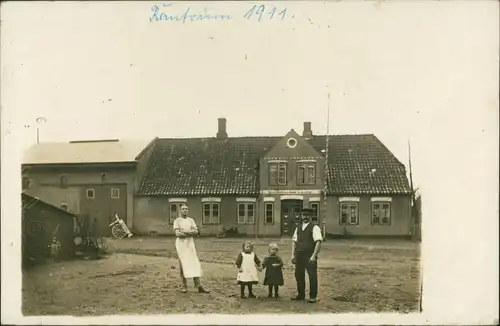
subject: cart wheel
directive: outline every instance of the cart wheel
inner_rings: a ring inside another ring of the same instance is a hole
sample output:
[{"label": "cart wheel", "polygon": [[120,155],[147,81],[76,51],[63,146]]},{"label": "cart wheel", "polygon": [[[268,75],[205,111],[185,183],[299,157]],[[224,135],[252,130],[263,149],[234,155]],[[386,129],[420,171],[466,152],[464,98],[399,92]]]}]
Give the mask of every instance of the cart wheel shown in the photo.
[{"label": "cart wheel", "polygon": [[112,230],[112,234],[113,238],[118,239],[122,239],[126,234],[125,232],[120,225],[117,224],[113,226]]}]

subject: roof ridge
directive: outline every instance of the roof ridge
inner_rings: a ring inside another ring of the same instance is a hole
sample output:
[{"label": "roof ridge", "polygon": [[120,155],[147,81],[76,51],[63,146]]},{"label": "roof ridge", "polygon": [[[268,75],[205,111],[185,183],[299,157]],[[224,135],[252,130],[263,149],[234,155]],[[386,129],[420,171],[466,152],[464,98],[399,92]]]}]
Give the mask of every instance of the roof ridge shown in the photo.
[{"label": "roof ridge", "polygon": [[[206,137],[158,137],[157,140],[198,140],[211,139],[216,140],[239,139],[252,139],[261,138],[259,139],[266,138],[283,138],[283,135],[278,135],[276,136],[240,136],[228,137],[224,139],[220,139],[214,136]],[[328,137],[343,136],[350,136],[354,137],[367,136],[376,136],[372,133],[363,133],[361,134],[329,134]],[[324,137],[328,135],[324,134],[314,134],[312,138],[317,137]]]},{"label": "roof ridge", "polygon": [[160,138],[159,136],[158,140],[201,140],[208,139],[219,140],[223,141],[224,140],[231,139],[260,138],[280,138],[284,136],[244,136],[232,137],[228,137],[224,139],[220,139],[214,136],[209,136],[211,137],[166,137]]},{"label": "roof ridge", "polygon": [[118,138],[114,139],[93,139],[75,140],[70,140],[69,142],[70,144],[89,143],[113,143],[120,142],[120,139],[116,139]]}]

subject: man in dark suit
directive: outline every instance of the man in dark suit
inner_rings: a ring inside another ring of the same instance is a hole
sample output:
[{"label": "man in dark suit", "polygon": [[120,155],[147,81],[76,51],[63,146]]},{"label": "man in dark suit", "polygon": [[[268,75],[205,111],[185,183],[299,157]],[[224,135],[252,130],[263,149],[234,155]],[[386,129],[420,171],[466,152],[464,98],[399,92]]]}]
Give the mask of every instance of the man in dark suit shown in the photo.
[{"label": "man in dark suit", "polygon": [[297,289],[298,295],[291,300],[305,300],[305,274],[306,270],[309,277],[310,291],[310,296],[309,303],[317,303],[318,284],[317,269],[317,261],[318,255],[323,239],[320,227],[311,222],[311,217],[313,213],[313,210],[309,208],[302,208],[302,222],[296,229],[292,238],[292,263],[295,264],[295,276],[297,284]]}]

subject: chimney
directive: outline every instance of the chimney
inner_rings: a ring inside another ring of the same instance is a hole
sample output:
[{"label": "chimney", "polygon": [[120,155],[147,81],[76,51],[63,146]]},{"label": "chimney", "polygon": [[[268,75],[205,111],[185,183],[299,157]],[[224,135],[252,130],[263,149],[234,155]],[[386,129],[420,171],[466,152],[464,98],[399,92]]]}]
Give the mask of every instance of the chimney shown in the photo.
[{"label": "chimney", "polygon": [[311,139],[313,135],[312,133],[311,126],[311,122],[304,122],[303,126],[303,137],[306,139]]},{"label": "chimney", "polygon": [[219,118],[218,121],[218,127],[217,138],[220,139],[226,139],[228,136],[226,130],[226,118]]}]

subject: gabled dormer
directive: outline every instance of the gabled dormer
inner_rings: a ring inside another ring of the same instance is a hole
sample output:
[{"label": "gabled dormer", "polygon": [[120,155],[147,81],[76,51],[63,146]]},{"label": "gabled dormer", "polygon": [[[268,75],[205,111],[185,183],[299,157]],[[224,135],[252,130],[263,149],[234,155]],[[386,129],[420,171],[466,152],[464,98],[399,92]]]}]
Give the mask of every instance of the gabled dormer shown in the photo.
[{"label": "gabled dormer", "polygon": [[302,157],[310,157],[319,158],[323,156],[314,148],[310,145],[304,137],[299,135],[294,129],[291,129],[286,135],[277,142],[275,146],[273,146],[265,156],[267,158],[277,158],[275,159],[283,158],[287,159],[291,158]]},{"label": "gabled dormer", "polygon": [[[281,189],[285,190],[302,189],[323,189],[324,183],[324,157],[302,136],[298,134],[295,130],[291,129],[288,133],[277,142],[260,160],[260,186],[261,190],[270,189]],[[309,128],[309,133],[303,133],[308,137],[312,137],[312,132],[310,132],[310,123],[306,123]]]}]

